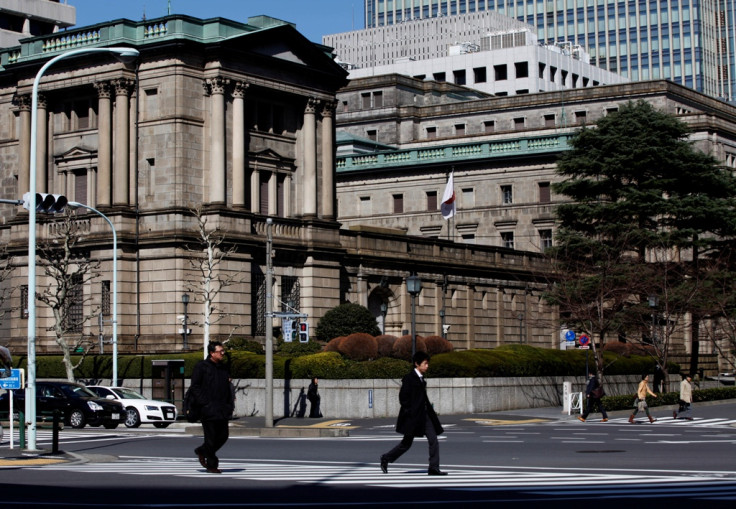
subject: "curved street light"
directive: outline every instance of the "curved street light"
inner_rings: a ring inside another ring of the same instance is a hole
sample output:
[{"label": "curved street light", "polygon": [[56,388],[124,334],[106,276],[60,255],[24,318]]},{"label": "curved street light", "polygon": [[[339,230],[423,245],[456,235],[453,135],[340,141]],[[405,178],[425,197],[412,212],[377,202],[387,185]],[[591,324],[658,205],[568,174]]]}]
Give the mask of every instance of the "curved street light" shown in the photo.
[{"label": "curved street light", "polygon": [[[28,372],[25,405],[28,434],[27,450],[36,451],[36,357],[35,353],[36,325],[35,293],[36,287],[36,211],[34,207],[29,207],[28,286],[29,292],[27,333],[28,337],[28,356],[27,360]],[[32,89],[30,146],[29,189],[33,195],[37,192],[36,172],[37,160],[37,125],[38,91],[40,81],[45,72],[58,61],[80,55],[92,53],[109,53],[121,57],[124,63],[128,63],[139,56],[139,51],[133,48],[123,47],[111,47],[109,48],[82,48],[69,51],[56,56],[44,64],[38,72],[34,80]]]}]

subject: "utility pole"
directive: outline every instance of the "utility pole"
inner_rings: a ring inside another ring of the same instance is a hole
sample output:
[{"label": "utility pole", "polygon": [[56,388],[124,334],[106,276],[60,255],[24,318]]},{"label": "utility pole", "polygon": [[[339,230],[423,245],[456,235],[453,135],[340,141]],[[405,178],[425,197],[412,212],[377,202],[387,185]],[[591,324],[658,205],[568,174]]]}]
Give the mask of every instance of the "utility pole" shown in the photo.
[{"label": "utility pole", "polygon": [[266,309],[265,313],[266,327],[265,352],[266,361],[265,370],[266,379],[265,394],[265,427],[269,428],[273,426],[273,327],[272,292],[273,270],[272,252],[273,248],[272,223],[272,219],[267,217],[266,224],[267,241],[266,252],[266,260],[267,264],[266,277],[266,286],[265,290],[266,298]]}]

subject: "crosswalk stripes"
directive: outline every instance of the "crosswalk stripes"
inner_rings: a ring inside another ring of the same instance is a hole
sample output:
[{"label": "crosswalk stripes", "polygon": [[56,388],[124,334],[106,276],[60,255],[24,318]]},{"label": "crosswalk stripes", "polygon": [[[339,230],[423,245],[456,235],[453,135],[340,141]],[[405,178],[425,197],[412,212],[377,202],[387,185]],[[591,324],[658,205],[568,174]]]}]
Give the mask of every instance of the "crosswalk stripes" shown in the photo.
[{"label": "crosswalk stripes", "polygon": [[[377,464],[337,462],[278,461],[224,460],[219,464],[223,474],[217,477],[263,483],[278,482],[308,483],[328,486],[355,485],[390,488],[413,488],[430,487],[443,489],[483,491],[498,489],[521,489],[526,492],[541,492],[566,490],[589,494],[592,485],[598,494],[605,486],[614,491],[643,489],[642,496],[651,496],[652,490],[669,490],[689,487],[696,492],[702,486],[715,487],[710,494],[717,492],[718,496],[736,500],[736,483],[715,475],[710,476],[697,472],[676,471],[654,472],[627,470],[610,470],[605,473],[582,470],[564,470],[548,468],[446,466],[451,475],[444,477],[430,477],[426,475],[426,467],[418,465],[393,464],[388,474],[381,473]],[[114,462],[49,465],[44,470],[64,470],[88,474],[101,473],[113,473],[127,475],[150,475],[211,478],[194,458],[176,458],[123,457]]]},{"label": "crosswalk stripes", "polygon": [[[654,423],[650,423],[645,416],[636,416],[636,422],[651,425],[664,425],[684,427],[727,427],[731,428],[736,426],[736,419],[716,418],[707,419],[695,417],[692,421],[684,419],[673,419],[670,417],[660,417],[652,416],[656,419]],[[628,417],[623,417],[619,418],[609,418],[608,423],[603,423],[596,419],[590,419],[586,423],[597,424],[629,424]],[[576,420],[570,422],[574,424],[583,424]]]}]

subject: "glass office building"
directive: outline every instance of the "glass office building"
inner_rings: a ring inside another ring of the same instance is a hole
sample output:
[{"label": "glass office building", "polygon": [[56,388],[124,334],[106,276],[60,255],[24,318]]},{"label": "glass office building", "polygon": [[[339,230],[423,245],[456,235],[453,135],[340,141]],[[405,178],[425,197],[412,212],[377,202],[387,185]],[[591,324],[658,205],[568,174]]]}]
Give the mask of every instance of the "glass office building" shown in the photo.
[{"label": "glass office building", "polygon": [[634,80],[669,79],[715,97],[731,101],[736,97],[734,30],[736,23],[735,0],[365,0],[366,28],[394,25],[420,18],[436,17],[487,11],[496,11],[535,27],[540,41],[549,44],[566,41],[583,46],[591,56],[591,63]]}]

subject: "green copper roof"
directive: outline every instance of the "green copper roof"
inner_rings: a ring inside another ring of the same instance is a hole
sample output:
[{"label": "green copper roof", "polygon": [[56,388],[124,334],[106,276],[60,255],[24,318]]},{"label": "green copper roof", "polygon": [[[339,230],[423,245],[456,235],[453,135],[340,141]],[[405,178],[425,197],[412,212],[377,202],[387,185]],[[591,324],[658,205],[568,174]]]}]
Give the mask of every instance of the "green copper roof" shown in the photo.
[{"label": "green copper roof", "polygon": [[0,66],[4,68],[12,64],[48,58],[64,51],[86,47],[105,47],[119,45],[130,45],[138,47],[169,40],[189,40],[204,43],[211,43],[246,34],[284,25],[296,26],[294,24],[266,16],[256,16],[249,19],[247,24],[217,17],[204,20],[184,15],[173,15],[154,19],[136,22],[126,19],[120,19],[94,25],[61,31],[53,34],[20,40],[22,45],[5,49],[0,54]]},{"label": "green copper roof", "polygon": [[526,137],[473,143],[448,145],[400,150],[394,150],[336,158],[336,172],[343,173],[358,171],[387,170],[394,168],[403,168],[416,165],[449,164],[505,157],[517,157],[561,152],[569,149],[568,142],[574,133],[563,133],[554,135]]}]

